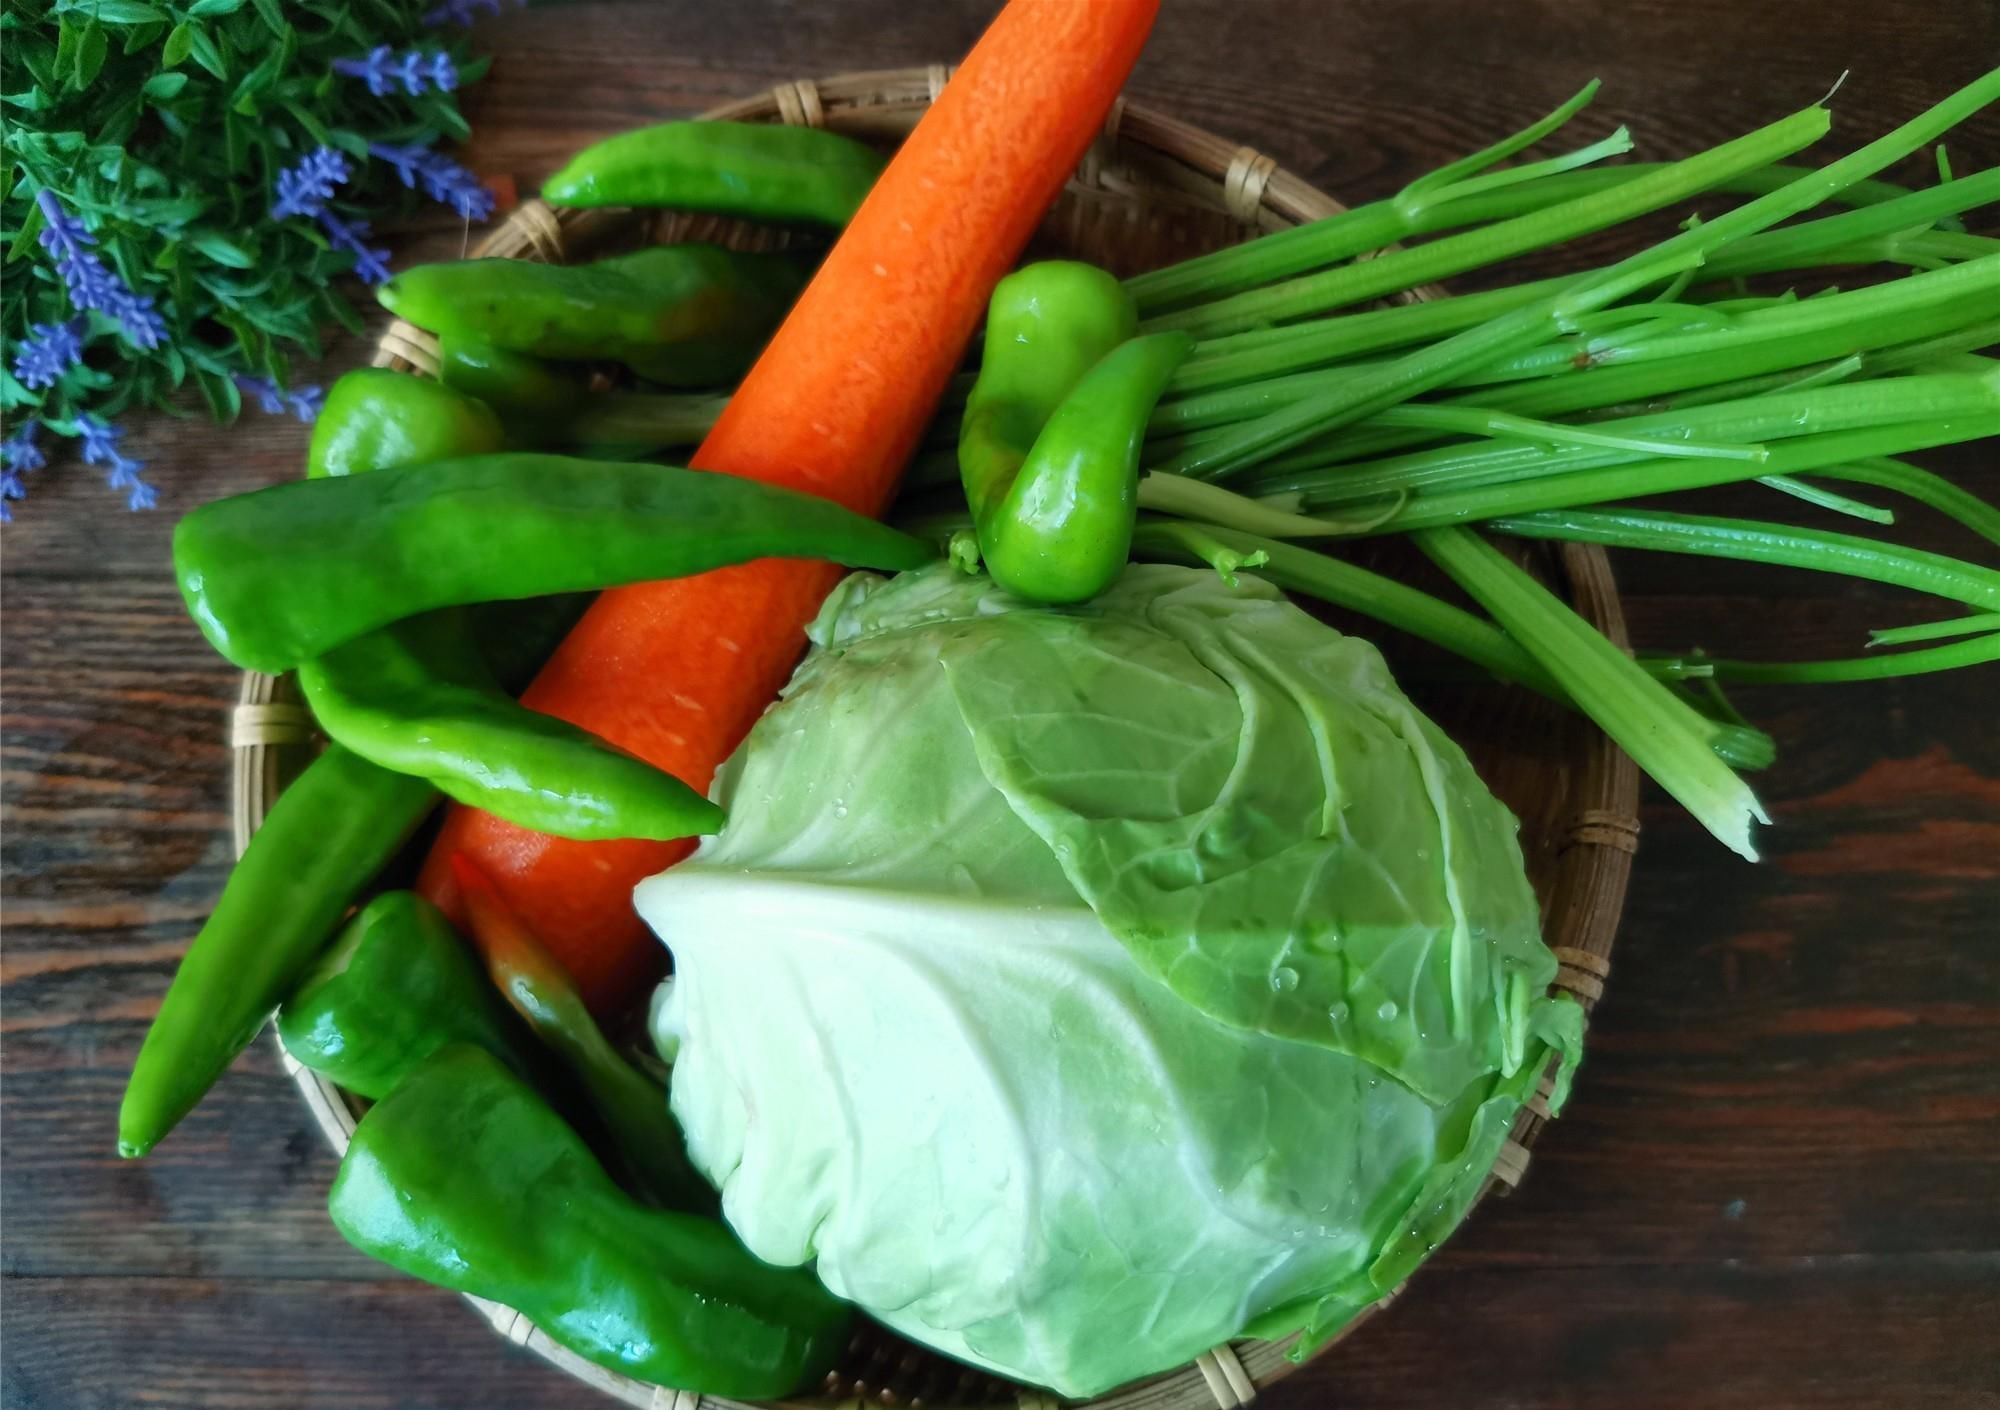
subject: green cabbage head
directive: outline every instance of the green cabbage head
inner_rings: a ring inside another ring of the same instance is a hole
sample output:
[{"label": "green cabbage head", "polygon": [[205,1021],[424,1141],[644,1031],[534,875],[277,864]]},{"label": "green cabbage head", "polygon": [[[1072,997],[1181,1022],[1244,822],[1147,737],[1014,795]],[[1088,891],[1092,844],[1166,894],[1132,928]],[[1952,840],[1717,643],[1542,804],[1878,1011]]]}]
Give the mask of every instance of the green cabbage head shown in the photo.
[{"label": "green cabbage head", "polygon": [[1240,1333],[1322,1340],[1394,1285],[1459,1221],[1551,1051],[1575,1052],[1581,1011],[1544,995],[1554,972],[1509,815],[1452,742],[1405,699],[1373,646],[1323,626],[1262,582],[1169,567],[1136,567],[1097,601],[1060,611],[1025,605],[944,566],[896,578],[850,577],[813,626],[814,650],[715,784],[731,821],[690,859],[638,888],[638,908],[675,954],[676,977],[655,1001],[654,1036],[674,1064],[672,1105],[735,1230],[767,1262],[816,1265],[825,1285],[912,1339],[1013,1377],[1081,1397],[1172,1367]]}]

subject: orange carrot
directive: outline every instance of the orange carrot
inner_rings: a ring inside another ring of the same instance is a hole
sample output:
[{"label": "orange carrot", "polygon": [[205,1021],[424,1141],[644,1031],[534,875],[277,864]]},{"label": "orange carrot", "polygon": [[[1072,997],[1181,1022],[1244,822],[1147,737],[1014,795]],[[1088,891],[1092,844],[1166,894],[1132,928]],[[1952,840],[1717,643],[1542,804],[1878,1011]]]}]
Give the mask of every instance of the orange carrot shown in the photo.
[{"label": "orange carrot", "polygon": [[[1150,29],[1159,0],[1010,0],[891,163],[690,464],[816,493],[863,512],[880,513],[984,310],[993,286],[1011,265],[1100,128]],[[523,698],[529,706],[581,725],[701,788],[778,692],[803,648],[803,629],[838,575],[830,565],[773,560],[602,594]],[[476,811],[453,808],[420,887],[450,913],[457,909],[447,856],[462,851],[492,878],[505,900],[568,969],[598,1010],[626,1001],[663,958],[631,907],[631,887],[686,854],[687,844],[567,841],[531,833]]]}]

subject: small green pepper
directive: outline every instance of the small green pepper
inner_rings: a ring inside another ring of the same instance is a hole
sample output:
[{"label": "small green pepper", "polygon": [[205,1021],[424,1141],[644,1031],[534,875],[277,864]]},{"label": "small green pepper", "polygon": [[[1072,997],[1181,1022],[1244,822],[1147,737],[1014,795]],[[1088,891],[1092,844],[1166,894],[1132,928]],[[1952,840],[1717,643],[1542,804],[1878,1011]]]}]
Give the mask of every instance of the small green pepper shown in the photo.
[{"label": "small green pepper", "polygon": [[887,162],[869,147],[826,130],[802,126],[683,120],[630,131],[585,148],[543,185],[542,198],[553,206],[584,207],[619,206],[661,207],[721,214],[754,220],[799,221],[842,226],[852,217]]},{"label": "small green pepper", "polygon": [[439,380],[446,387],[484,402],[501,420],[512,448],[533,448],[561,443],[564,428],[587,393],[582,381],[560,366],[523,353],[509,351],[471,334],[454,332],[439,334]]},{"label": "small green pepper", "polygon": [[825,500],[735,476],[653,465],[614,464],[524,453],[444,461],[343,478],[294,482],[212,502],[183,517],[174,534],[174,561],[189,614],[220,653],[245,670],[284,671],[390,622],[441,607],[569,592],[692,574],[761,557],[822,557],[849,566],[902,571],[932,557],[924,543]]},{"label": "small green pepper", "polygon": [[958,449],[960,473],[982,556],[995,582],[1021,598],[1056,603],[1083,601],[1107,587],[1124,568],[1136,515],[1136,469],[1148,419],[1170,376],[1192,348],[1192,338],[1176,333],[1132,337],[1137,312],[1129,295],[1107,272],[1070,261],[1029,265],[999,283],[990,306],[981,370],[968,398]]},{"label": "small green pepper", "polygon": [[342,375],[330,389],[315,423],[308,450],[307,475],[313,478],[345,476],[391,466],[500,451],[505,443],[501,422],[484,403],[431,380],[379,368],[359,368]]},{"label": "small green pepper", "polygon": [[564,428],[564,439],[578,447],[637,446],[653,449],[698,444],[713,426],[729,400],[726,395],[610,390],[586,395]]},{"label": "small green pepper", "polygon": [[712,1214],[719,1204],[714,1190],[693,1170],[686,1153],[685,1138],[670,1111],[666,1091],[626,1060],[605,1037],[567,974],[507,905],[490,879],[468,857],[455,853],[451,860],[471,932],[495,989],[578,1080],[635,1185],[662,1206]]},{"label": "small green pepper", "polygon": [[[181,962],[135,1060],[118,1116],[119,1151],[126,1157],[144,1156],[195,1106],[295,985],[297,977],[333,936],[352,902],[397,853],[438,801],[429,781],[384,770],[333,744],[281,792],[224,885],[222,893]],[[523,687],[581,613],[585,599],[565,597],[507,606],[507,631],[491,623],[481,635],[496,676],[511,690]]]},{"label": "small green pepper", "polygon": [[481,259],[417,266],[381,284],[377,299],[393,313],[436,334],[472,335],[500,348],[557,360],[610,358],[623,362],[641,377],[672,386],[712,386],[733,382],[746,371],[805,283],[798,266],[780,255],[735,252],[700,243],[659,246],[586,265],[557,265],[502,259]]},{"label": "small green pepper", "polygon": [[553,1340],[602,1366],[644,1380],[706,1395],[765,1400],[786,1395],[823,1376],[845,1345],[850,1314],[806,1269],[778,1269],[757,1261],[719,1221],[639,1206],[616,1187],[579,1138],[528,1086],[481,1049],[460,1045],[438,1052],[362,1118],[332,1186],[328,1204],[335,1226],[357,1249],[419,1279],[514,1307]]},{"label": "small green pepper", "polygon": [[588,389],[558,364],[501,349],[477,339],[457,335],[440,338],[440,379],[448,386],[484,400],[500,416],[512,448],[585,447],[594,458],[629,459],[663,448],[698,444],[711,429],[728,400],[726,394]]},{"label": "small green pepper", "polygon": [[293,1058],[359,1096],[379,1100],[434,1052],[452,1042],[472,1043],[524,1071],[512,1026],[471,954],[441,912],[411,891],[390,891],[371,899],[318,959],[277,1013],[276,1025],[282,1042]]},{"label": "small green pepper", "polygon": [[382,767],[427,779],[450,797],[536,832],[587,841],[632,837],[669,840],[716,832],[723,822],[722,810],[683,782],[569,723],[519,705],[502,690],[469,638],[461,611],[449,610],[405,619],[356,638],[298,667],[299,687],[328,736]]}]

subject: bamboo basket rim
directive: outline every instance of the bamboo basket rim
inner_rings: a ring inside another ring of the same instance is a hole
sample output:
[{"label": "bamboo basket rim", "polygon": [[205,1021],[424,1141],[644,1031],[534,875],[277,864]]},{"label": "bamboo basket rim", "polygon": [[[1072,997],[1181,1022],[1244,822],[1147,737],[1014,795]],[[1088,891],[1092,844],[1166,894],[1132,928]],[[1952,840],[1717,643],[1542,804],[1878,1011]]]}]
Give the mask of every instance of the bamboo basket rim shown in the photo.
[{"label": "bamboo basket rim", "polygon": [[[1145,214],[1154,222],[1229,220],[1238,239],[1335,214],[1345,208],[1262,153],[1121,96],[1048,223],[1060,240],[1066,212],[1076,221]],[[1543,911],[1544,936],[1560,964],[1555,985],[1589,1009],[1602,997],[1639,832],[1637,769],[1624,753],[1593,728],[1583,748],[1582,767],[1570,770],[1553,885]],[[934,64],[787,82],[699,114],[701,118],[820,125],[865,139],[899,139],[942,91],[953,66]],[[240,856],[287,779],[286,765],[313,746],[313,722],[286,678],[246,672],[231,723],[234,850]],[[756,1405],[646,1383],[608,1371],[558,1345],[514,1309],[469,1295],[465,1299],[501,1335],[621,1403],[653,1410],[826,1410],[906,1399],[863,1377],[849,1377],[828,1393]],[[1096,1410],[1234,1410],[1301,1365],[1288,1357],[1294,1337],[1276,1342],[1244,1339],[1214,1347],[1189,1366],[1116,1389],[1087,1403]],[[557,210],[531,198],[473,250],[473,255],[557,261],[659,214],[618,209]],[[1629,648],[1622,609],[1603,549],[1567,543],[1553,556],[1573,606],[1620,648]],[[358,1116],[348,1096],[278,1047],[279,1058],[336,1154],[344,1154]],[[1525,1176],[1532,1146],[1549,1119],[1547,1074],[1539,1091],[1523,1108],[1474,1205],[1512,1190]],[[652,228],[653,239],[720,240],[747,248],[783,246],[787,235],[713,217],[674,214]],[[429,376],[438,370],[435,338],[396,320],[379,339],[373,365]],[[1051,1410],[1061,1402],[1048,1393],[969,1370],[959,1385],[979,1385],[989,1405]],[[1353,1319],[1332,1341],[1338,1341],[1402,1294],[1407,1282]],[[972,1404],[947,1390],[933,1403]]]}]

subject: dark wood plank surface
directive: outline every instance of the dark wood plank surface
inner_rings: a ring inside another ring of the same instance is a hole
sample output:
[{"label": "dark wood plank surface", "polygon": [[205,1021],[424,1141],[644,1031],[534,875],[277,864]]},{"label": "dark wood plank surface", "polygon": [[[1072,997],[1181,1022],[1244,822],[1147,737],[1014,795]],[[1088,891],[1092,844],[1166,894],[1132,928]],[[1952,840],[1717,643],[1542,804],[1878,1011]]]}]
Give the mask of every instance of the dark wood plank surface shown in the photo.
[{"label": "dark wood plank surface", "polygon": [[[2000,1406],[2000,842],[2000,671],[1987,670],[1852,687],[1744,692],[1783,750],[1758,787],[1776,817],[1764,866],[1738,864],[1654,792],[1612,983],[1572,1109],[1542,1143],[1523,1191],[1484,1210],[1390,1313],[1265,1399],[1271,1406]],[[146,1021],[228,866],[225,716],[236,682],[184,619],[166,565],[172,516],[195,502],[296,474],[302,428],[253,416],[233,430],[153,420],[132,435],[163,489],[160,513],[130,516],[82,469],[41,475],[4,539],[5,951],[0,963],[5,1298],[0,1403],[12,1410],[585,1406],[581,1388],[495,1339],[451,1297],[383,1273],[342,1244],[322,1213],[332,1163],[263,1041],[151,1160],[122,1164],[112,1151],[115,1103]],[[1543,112],[1593,74],[1606,80],[1597,116],[1632,123],[1645,154],[1677,155],[1813,101],[1850,69],[1835,108],[1841,144],[1896,122],[2000,57],[2000,3],[1972,0],[1170,0],[1132,88],[1143,99],[1264,150],[1339,195],[1370,198]],[[486,24],[495,70],[470,98],[479,167],[533,185],[577,145],[639,122],[688,112],[782,79],[956,58],[976,36],[992,0],[673,0],[538,8]],[[1770,657],[1851,654],[1866,628],[1940,615],[1936,605],[1838,580],[1626,555],[1618,563],[1639,642]],[[1961,171],[2000,162],[2000,119],[1986,114],[1953,142]],[[1991,498],[2000,492],[1991,445],[1929,458]],[[1980,545],[1914,509],[1898,531],[1907,540],[1976,555]],[[455,249],[455,232],[405,245],[405,258]],[[1772,507],[1739,491],[1707,505]]]}]

